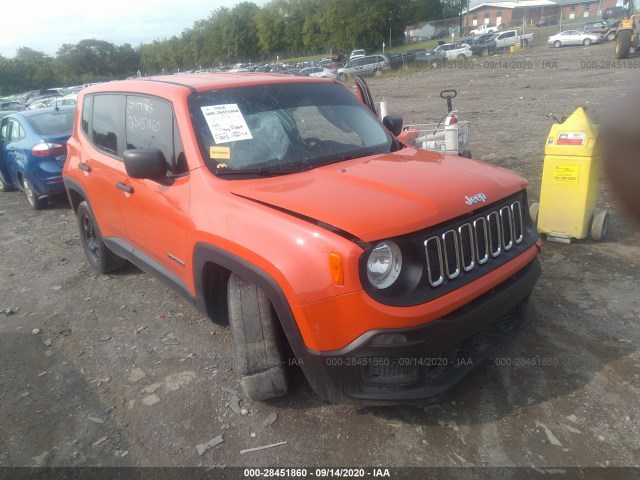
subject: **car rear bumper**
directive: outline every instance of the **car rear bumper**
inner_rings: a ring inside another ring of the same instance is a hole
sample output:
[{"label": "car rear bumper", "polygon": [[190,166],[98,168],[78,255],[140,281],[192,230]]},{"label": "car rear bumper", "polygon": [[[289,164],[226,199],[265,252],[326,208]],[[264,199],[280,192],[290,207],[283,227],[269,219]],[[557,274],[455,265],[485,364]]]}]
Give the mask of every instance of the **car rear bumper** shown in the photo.
[{"label": "car rear bumper", "polygon": [[65,192],[64,182],[62,176],[62,167],[58,161],[51,160],[47,160],[38,164],[30,173],[27,177],[31,180],[38,194],[42,196],[59,194]]},{"label": "car rear bumper", "polygon": [[539,262],[535,258],[527,266],[495,288],[461,308],[438,319],[416,327],[369,332],[339,351],[319,352],[298,348],[296,362],[301,365],[310,383],[319,396],[333,402],[350,401],[375,405],[406,403],[438,395],[458,382],[494,352],[530,323],[534,315],[529,296],[540,274]]}]

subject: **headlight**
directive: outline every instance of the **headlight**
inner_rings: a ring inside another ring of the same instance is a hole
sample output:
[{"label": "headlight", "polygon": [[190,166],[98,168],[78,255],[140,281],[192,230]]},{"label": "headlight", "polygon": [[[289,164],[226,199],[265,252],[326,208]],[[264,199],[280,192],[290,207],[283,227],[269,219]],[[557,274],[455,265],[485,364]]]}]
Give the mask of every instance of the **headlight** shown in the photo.
[{"label": "headlight", "polygon": [[375,288],[382,289],[389,287],[396,281],[400,274],[402,266],[402,255],[400,249],[396,243],[392,241],[385,241],[377,244],[371,252],[367,261],[367,275],[368,279]]}]

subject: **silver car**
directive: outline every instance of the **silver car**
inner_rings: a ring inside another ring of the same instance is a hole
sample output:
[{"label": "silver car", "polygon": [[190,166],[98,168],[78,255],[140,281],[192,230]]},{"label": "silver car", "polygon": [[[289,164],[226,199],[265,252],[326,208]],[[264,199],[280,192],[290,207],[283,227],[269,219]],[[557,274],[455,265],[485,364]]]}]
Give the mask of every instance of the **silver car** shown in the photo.
[{"label": "silver car", "polygon": [[548,41],[548,45],[558,48],[562,46],[573,45],[582,45],[587,46],[593,43],[602,43],[603,37],[598,34],[589,33],[579,30],[568,30],[549,37]]},{"label": "silver car", "polygon": [[300,70],[299,74],[297,75],[324,78],[337,79],[338,75],[337,70],[333,70],[328,68],[320,67],[311,67]]},{"label": "silver car", "polygon": [[472,52],[469,46],[465,43],[457,44],[459,43],[450,43],[448,44],[440,45],[433,50],[438,54],[444,53],[445,58],[451,61],[460,60],[464,60],[472,57]]},{"label": "silver car", "polygon": [[377,76],[390,68],[390,60],[384,55],[372,55],[355,59],[350,61],[342,68],[338,69],[338,78],[342,80],[349,76]]}]

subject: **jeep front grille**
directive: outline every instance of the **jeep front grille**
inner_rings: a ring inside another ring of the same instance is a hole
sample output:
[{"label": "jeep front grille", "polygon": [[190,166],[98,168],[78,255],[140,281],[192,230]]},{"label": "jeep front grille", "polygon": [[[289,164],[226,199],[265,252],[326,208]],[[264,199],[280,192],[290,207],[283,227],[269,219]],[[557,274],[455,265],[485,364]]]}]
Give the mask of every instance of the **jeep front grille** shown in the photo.
[{"label": "jeep front grille", "polygon": [[521,201],[517,200],[509,204],[484,213],[479,217],[465,219],[463,223],[447,230],[443,234],[431,236],[424,241],[424,247],[428,280],[431,287],[437,287],[441,285],[447,280],[453,280],[459,277],[462,272],[469,272],[504,254],[523,241],[524,237],[524,230],[522,206]]},{"label": "jeep front grille", "polygon": [[493,270],[503,266],[535,245],[538,235],[528,213],[526,191],[523,190],[511,196],[486,205],[475,205],[475,210],[445,222],[411,233],[393,238],[403,252],[403,266],[401,275],[396,283],[387,289],[375,289],[367,280],[366,254],[361,257],[360,273],[365,291],[373,298],[386,305],[401,306],[419,305],[436,299],[480,278]]}]

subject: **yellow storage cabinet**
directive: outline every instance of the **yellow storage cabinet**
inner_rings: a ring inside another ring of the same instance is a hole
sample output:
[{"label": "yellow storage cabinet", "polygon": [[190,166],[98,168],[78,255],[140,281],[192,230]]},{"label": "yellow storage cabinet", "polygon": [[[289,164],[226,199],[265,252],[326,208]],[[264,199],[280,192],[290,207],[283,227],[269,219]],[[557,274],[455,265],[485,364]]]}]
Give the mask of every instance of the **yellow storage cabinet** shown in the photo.
[{"label": "yellow storage cabinet", "polygon": [[600,154],[598,150],[598,127],[591,122],[583,108],[579,108],[561,124],[554,124],[547,139],[539,207],[533,204],[531,209],[532,217],[535,221],[537,215],[537,227],[540,232],[547,234],[547,240],[570,244],[571,239],[584,239],[590,234],[596,242],[605,238],[608,226],[608,211],[595,209],[600,167]]}]

